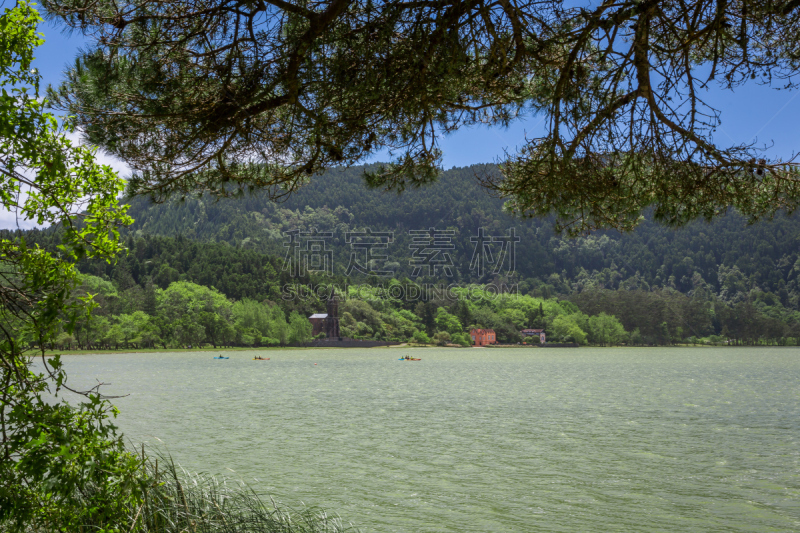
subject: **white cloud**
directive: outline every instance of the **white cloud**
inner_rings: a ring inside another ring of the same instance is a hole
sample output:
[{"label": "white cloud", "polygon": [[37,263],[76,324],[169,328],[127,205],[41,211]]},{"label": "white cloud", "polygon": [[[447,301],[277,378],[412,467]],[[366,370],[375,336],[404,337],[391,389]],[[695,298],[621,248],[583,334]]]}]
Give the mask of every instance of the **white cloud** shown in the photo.
[{"label": "white cloud", "polygon": [[[100,149],[98,149],[95,155],[95,159],[97,163],[110,166],[117,172],[120,177],[127,178],[131,173],[130,167],[124,162]],[[65,136],[74,143],[81,145],[85,144],[82,140],[80,131],[68,134]]]},{"label": "white cloud", "polygon": [[[0,205],[0,229],[30,229],[47,227],[47,224],[43,225],[38,225],[34,220],[27,220],[21,215],[18,216],[13,209]],[[120,176],[124,178],[128,177],[131,173],[130,167],[120,160],[98,149],[95,155],[95,159],[97,163],[111,166]],[[67,138],[77,144],[83,144],[80,134],[76,132],[77,133],[67,134]],[[27,195],[23,192],[20,197],[20,203],[24,203]],[[26,172],[25,176],[32,177],[32,173]]]},{"label": "white cloud", "polygon": [[35,221],[27,220],[20,216],[20,217],[14,216],[16,214],[5,209],[0,209],[0,229],[10,229],[14,230],[18,228],[23,230],[36,228],[37,227],[41,228],[47,226],[40,226],[35,223]]}]

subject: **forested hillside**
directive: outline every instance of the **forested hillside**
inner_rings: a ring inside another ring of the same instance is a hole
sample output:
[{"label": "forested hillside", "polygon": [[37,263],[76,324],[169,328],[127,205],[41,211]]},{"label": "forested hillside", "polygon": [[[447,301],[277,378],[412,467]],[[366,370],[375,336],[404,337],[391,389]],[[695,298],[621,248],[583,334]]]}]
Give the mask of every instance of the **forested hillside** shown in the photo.
[{"label": "forested hillside", "polygon": [[334,232],[328,244],[334,254],[334,271],[340,275],[348,267],[352,247],[345,241],[345,232],[366,229],[394,232],[394,242],[387,246],[388,261],[376,267],[410,277],[412,272],[409,230],[434,228],[454,231],[452,242],[453,282],[489,282],[492,273],[479,277],[470,265],[475,246],[470,240],[484,226],[487,235],[504,235],[513,226],[520,239],[516,247],[515,280],[521,281],[521,288],[542,296],[571,294],[589,288],[673,288],[687,295],[701,287],[727,302],[743,301],[752,290],[772,293],[788,308],[797,309],[800,298],[800,217],[779,215],[775,220],[748,226],[744,218],[732,211],[711,224],[699,221],[677,230],[646,221],[633,233],[603,232],[576,239],[563,238],[553,233],[549,220],[520,220],[502,212],[502,200],[490,197],[475,178],[483,172],[493,172],[493,167],[451,168],[435,185],[398,194],[366,189],[361,178],[362,167],[329,172],[278,205],[256,195],[230,199],[193,198],[155,206],[142,197],[131,200],[131,212],[137,223],[130,229],[138,235],[154,234],[214,241],[282,256],[286,255],[284,232],[298,229]]},{"label": "forested hillside", "polygon": [[[363,302],[349,303],[342,325],[347,336],[366,339],[429,340],[463,342],[462,333],[471,326],[494,328],[503,342],[519,342],[518,331],[526,327],[545,327],[551,340],[604,343],[663,344],[686,342],[796,343],[800,337],[800,291],[798,287],[800,218],[782,215],[771,221],[748,227],[741,216],[731,212],[710,225],[699,221],[677,231],[646,221],[632,234],[605,232],[571,240],[554,234],[548,220],[520,220],[503,213],[501,200],[486,195],[475,176],[493,167],[474,167],[448,170],[436,185],[395,195],[365,188],[358,169],[330,172],[279,205],[254,195],[224,200],[195,198],[154,206],[141,197],[131,200],[131,213],[137,222],[123,236],[128,252],[114,264],[83,260],[77,266],[87,276],[77,294],[97,294],[99,323],[79,329],[72,341],[87,346],[129,343],[180,345],[200,336],[208,343],[265,344],[289,342],[301,335],[299,318],[324,309],[325,290],[299,298],[286,287],[352,286],[344,296]],[[324,244],[332,254],[334,272],[300,273],[295,277],[287,266],[287,232],[313,230],[331,233]],[[439,296],[406,300],[389,297],[379,286],[433,284],[477,287],[489,283],[512,287],[522,300],[481,298],[461,301]],[[430,228],[450,231],[452,273],[412,276],[415,251],[409,231]],[[479,227],[488,235],[503,236],[513,227],[517,236],[515,269],[510,273],[508,256],[499,274],[489,268],[479,276],[472,259]],[[346,270],[354,252],[358,263],[364,251],[346,241],[347,233],[369,229],[394,236],[376,255],[387,255],[366,265],[383,276]],[[27,242],[55,250],[59,242],[58,230],[24,232]],[[352,291],[355,284],[367,284],[367,293]],[[17,238],[23,233],[7,232],[6,237]]]}]

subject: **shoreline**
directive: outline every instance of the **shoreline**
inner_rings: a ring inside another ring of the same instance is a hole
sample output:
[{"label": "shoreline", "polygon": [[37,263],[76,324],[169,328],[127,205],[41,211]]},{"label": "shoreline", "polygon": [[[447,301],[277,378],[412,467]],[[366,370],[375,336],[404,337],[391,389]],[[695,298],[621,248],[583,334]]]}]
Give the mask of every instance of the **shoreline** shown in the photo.
[{"label": "shoreline", "polygon": [[112,350],[68,350],[64,351],[50,350],[45,352],[45,357],[51,357],[55,355],[90,355],[113,354],[146,353],[164,353],[187,352],[202,352],[213,353],[237,351],[292,350],[321,349],[346,349],[341,347],[310,347],[287,346],[285,347],[243,347],[221,348],[169,348],[165,349],[161,348],[128,349]]},{"label": "shoreline", "polygon": [[[45,352],[45,357],[52,357],[56,355],[103,355],[145,353],[164,353],[193,352],[208,353],[257,351],[312,350],[330,350],[359,349],[359,348],[331,346],[287,346],[285,347],[244,347],[222,348],[176,348],[172,349],[154,348],[110,350],[75,350],[61,351],[51,350]],[[738,345],[704,345],[677,344],[666,346],[610,346],[588,345],[576,347],[562,347],[556,346],[552,348],[597,348],[620,349],[700,348],[800,348],[800,346],[756,345],[752,346]],[[420,348],[461,349],[467,348],[478,349],[482,348],[501,349],[525,349],[536,350],[546,348],[542,346],[501,345],[464,347],[460,346],[444,346],[404,344],[402,345],[368,347],[373,349]],[[39,353],[32,357],[40,357]]]}]

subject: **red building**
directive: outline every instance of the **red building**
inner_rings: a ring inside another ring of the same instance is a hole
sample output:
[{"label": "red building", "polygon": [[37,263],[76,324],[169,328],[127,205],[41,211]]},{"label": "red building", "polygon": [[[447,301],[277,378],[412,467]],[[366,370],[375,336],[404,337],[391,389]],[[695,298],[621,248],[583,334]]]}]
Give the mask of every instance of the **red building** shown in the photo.
[{"label": "red building", "polygon": [[472,329],[470,332],[471,341],[473,346],[484,346],[490,344],[496,344],[496,338],[494,330],[490,329]]}]

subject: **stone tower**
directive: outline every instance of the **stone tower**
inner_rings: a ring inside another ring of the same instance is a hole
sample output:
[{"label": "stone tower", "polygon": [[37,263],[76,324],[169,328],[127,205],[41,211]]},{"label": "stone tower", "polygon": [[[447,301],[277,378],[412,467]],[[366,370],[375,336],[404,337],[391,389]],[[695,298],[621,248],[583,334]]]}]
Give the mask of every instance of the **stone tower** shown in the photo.
[{"label": "stone tower", "polygon": [[338,298],[333,289],[326,305],[327,316],[325,326],[325,330],[327,338],[336,338],[340,337],[338,310]]}]

